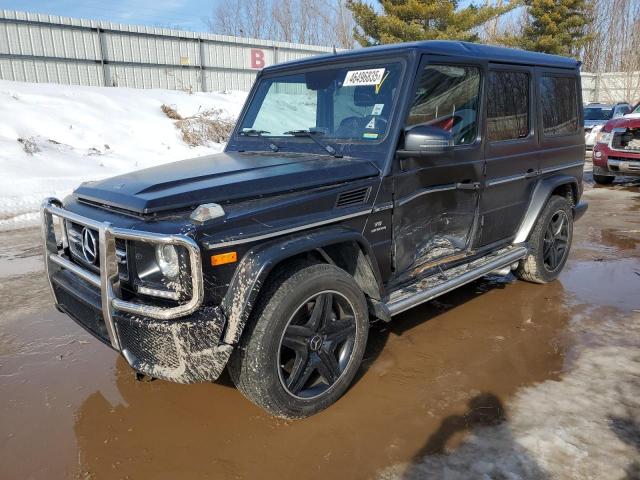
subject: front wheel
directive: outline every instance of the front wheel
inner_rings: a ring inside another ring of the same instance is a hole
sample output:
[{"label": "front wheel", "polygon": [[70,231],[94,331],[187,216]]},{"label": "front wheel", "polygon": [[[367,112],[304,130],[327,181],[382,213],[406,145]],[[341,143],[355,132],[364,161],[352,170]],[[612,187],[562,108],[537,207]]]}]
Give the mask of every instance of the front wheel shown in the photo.
[{"label": "front wheel", "polygon": [[528,240],[529,253],[524,259],[520,261],[515,272],[516,276],[524,280],[536,283],[545,283],[555,280],[559,275],[567,260],[572,241],[573,229],[573,211],[566,198],[559,196],[552,196],[541,213]]},{"label": "front wheel", "polygon": [[238,389],[251,401],[276,416],[287,418],[303,418],[314,414],[330,406],[347,390],[361,363],[368,335],[369,319],[364,295],[352,277],[336,266],[323,264],[305,265],[299,264],[285,270],[271,279],[266,291],[262,293],[239,345],[229,362],[229,372]]},{"label": "front wheel", "polygon": [[603,175],[595,174],[594,172],[593,176],[595,183],[602,185],[608,185],[612,184],[615,178],[614,176]]}]

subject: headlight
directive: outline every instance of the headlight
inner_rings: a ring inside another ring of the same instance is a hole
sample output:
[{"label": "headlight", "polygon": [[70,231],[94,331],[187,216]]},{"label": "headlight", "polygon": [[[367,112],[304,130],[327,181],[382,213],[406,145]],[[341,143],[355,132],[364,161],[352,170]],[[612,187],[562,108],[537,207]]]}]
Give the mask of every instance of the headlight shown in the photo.
[{"label": "headlight", "polygon": [[158,245],[155,252],[158,265],[162,274],[170,279],[174,279],[178,276],[180,267],[178,254],[174,245]]},{"label": "headlight", "polygon": [[135,270],[134,283],[137,292],[141,294],[176,300],[190,293],[188,288],[189,284],[183,276],[189,271],[189,263],[188,254],[184,247],[168,244],[161,244],[157,245],[137,241],[132,242],[135,253]]},{"label": "headlight", "polygon": [[611,132],[607,132],[601,131],[597,133],[596,142],[598,143],[607,144],[610,142],[612,134]]}]

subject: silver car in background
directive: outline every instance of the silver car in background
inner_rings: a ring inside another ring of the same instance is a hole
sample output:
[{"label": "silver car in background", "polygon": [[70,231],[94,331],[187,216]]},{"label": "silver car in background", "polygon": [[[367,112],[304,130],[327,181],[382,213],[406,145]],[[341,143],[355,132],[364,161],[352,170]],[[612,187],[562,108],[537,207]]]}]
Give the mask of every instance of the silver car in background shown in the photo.
[{"label": "silver car in background", "polygon": [[611,119],[621,117],[631,112],[633,108],[628,103],[622,102],[614,104],[607,104],[593,103],[589,104],[584,107],[584,119],[585,141],[586,146],[590,151],[595,146],[597,135],[605,124]]}]

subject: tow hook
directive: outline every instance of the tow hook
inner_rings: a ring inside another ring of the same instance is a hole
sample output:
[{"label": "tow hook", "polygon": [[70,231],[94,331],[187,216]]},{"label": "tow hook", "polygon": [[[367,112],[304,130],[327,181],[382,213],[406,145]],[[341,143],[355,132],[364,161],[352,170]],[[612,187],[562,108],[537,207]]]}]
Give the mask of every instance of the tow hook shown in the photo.
[{"label": "tow hook", "polygon": [[156,378],[140,372],[134,372],[136,381],[147,383],[154,381]]}]

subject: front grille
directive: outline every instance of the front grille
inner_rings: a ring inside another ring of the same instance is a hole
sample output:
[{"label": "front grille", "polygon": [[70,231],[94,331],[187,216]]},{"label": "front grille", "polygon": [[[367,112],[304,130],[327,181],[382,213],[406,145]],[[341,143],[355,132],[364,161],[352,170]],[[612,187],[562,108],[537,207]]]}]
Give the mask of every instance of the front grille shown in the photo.
[{"label": "front grille", "polygon": [[180,362],[174,336],[166,330],[160,330],[148,323],[138,322],[134,320],[118,320],[117,322],[121,345],[129,351],[141,362],[151,365],[174,369],[178,367]]},{"label": "front grille", "polygon": [[[73,222],[67,221],[66,224],[67,235],[70,251],[73,258],[76,262],[88,267],[95,272],[99,272],[99,237],[97,231]],[[83,237],[85,228],[92,235],[94,251],[93,250],[94,261],[88,261],[83,251]]]},{"label": "front grille", "polygon": [[635,152],[640,152],[640,127],[635,129],[628,129],[625,131],[614,134],[612,139],[611,146],[613,149],[620,150]]},{"label": "front grille", "polygon": [[[73,260],[96,273],[99,273],[100,262],[99,261],[99,235],[97,231],[74,222],[66,221],[66,231],[69,244],[69,249]],[[120,278],[124,280],[128,280],[127,249],[125,241],[121,239],[116,239],[116,253],[118,260],[118,266]],[[83,237],[85,228],[90,232],[95,240],[95,261],[89,262],[83,250]]]}]

